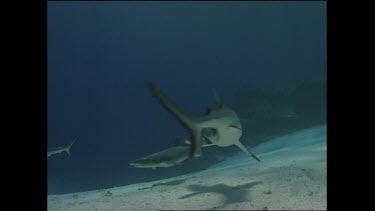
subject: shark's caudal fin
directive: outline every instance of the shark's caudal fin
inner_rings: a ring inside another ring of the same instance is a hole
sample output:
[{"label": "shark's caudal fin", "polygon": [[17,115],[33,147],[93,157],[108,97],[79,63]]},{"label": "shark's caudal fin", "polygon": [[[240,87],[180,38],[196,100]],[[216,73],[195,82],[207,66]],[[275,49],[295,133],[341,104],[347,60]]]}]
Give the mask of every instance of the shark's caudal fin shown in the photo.
[{"label": "shark's caudal fin", "polygon": [[182,123],[185,128],[190,132],[191,139],[191,151],[189,156],[192,157],[196,156],[196,154],[201,144],[202,140],[201,135],[197,129],[195,128],[195,124],[196,124],[192,117],[183,109],[179,106],[159,89],[155,84],[151,83],[149,83],[149,88],[151,93],[153,97],[155,97],[162,106],[168,111],[181,123]]},{"label": "shark's caudal fin", "polygon": [[219,109],[223,107],[223,105],[221,99],[216,90],[217,89],[213,89],[213,92],[215,104],[218,110]]},{"label": "shark's caudal fin", "polygon": [[66,151],[69,156],[70,154],[70,150],[71,148],[78,139],[79,138],[79,134],[72,142],[67,145],[66,145],[65,149],[66,147]]}]

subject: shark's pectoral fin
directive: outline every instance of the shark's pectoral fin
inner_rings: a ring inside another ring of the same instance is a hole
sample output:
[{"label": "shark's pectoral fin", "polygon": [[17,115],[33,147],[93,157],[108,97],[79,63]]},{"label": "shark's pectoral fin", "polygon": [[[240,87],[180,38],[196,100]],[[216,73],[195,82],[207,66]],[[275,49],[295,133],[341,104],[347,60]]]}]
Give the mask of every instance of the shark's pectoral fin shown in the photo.
[{"label": "shark's pectoral fin", "polygon": [[155,84],[151,83],[149,83],[149,88],[152,95],[152,96],[156,98],[160,104],[176,118],[179,122],[183,124],[184,127],[188,130],[190,134],[191,144],[191,149],[189,155],[190,159],[194,157],[198,149],[202,145],[201,136],[195,126],[197,124],[196,123],[193,119],[185,110],[180,107],[172,100],[159,89]]},{"label": "shark's pectoral fin", "polygon": [[250,151],[247,151],[249,152],[247,153],[259,162],[260,162],[262,161],[258,158],[257,157],[257,156]]},{"label": "shark's pectoral fin", "polygon": [[199,147],[195,155],[195,158],[200,157],[203,155],[202,149],[200,148]]},{"label": "shark's pectoral fin", "polygon": [[199,156],[198,154],[201,146],[202,146],[203,138],[201,134],[197,131],[193,130],[191,132],[191,142],[190,146],[191,146],[190,150],[189,157],[192,158]]},{"label": "shark's pectoral fin", "polygon": [[155,84],[151,83],[149,83],[149,88],[151,93],[165,109],[171,113],[179,122],[183,124],[184,127],[188,130],[190,134],[191,144],[191,149],[189,155],[190,159],[191,158],[195,157],[198,150],[202,144],[202,138],[199,130],[196,126],[197,123],[194,118],[189,115],[186,111],[179,106],[171,99],[160,90]]},{"label": "shark's pectoral fin", "polygon": [[171,99],[160,90],[155,84],[151,83],[149,83],[149,88],[151,93],[153,97],[155,97],[162,106],[168,111],[180,122],[188,129],[191,130],[193,126],[194,122],[191,116],[183,109],[179,106]]},{"label": "shark's pectoral fin", "polygon": [[238,147],[247,154],[251,156],[258,161],[261,162],[255,155],[248,150],[247,149],[241,142],[238,141],[233,144],[236,145]]}]

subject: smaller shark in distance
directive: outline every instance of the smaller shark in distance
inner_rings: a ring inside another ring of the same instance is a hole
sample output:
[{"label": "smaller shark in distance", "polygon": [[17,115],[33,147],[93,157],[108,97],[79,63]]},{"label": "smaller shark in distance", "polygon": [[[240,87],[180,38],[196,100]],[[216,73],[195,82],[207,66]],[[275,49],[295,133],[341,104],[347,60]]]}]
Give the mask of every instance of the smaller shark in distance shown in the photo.
[{"label": "smaller shark in distance", "polygon": [[64,146],[58,147],[52,147],[47,149],[47,157],[49,157],[55,154],[59,154],[65,151],[69,156],[70,154],[70,150],[74,143],[78,140],[79,136],[77,136],[72,142]]},{"label": "smaller shark in distance", "polygon": [[[181,165],[181,161],[182,162],[189,158],[190,150],[191,147],[188,145],[181,145],[179,146],[174,146],[166,149],[146,156],[138,159],[130,163],[130,165],[135,167],[138,168],[151,168],[154,170],[158,167],[171,167],[177,165]],[[201,156],[202,152],[199,150],[196,156],[197,157]]]}]

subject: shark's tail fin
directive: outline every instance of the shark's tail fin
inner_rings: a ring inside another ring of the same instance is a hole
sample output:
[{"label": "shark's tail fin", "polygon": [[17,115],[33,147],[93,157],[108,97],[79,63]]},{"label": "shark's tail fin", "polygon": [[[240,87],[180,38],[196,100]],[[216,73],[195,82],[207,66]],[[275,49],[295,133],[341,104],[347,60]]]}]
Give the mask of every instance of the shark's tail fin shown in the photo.
[{"label": "shark's tail fin", "polygon": [[71,148],[78,139],[79,138],[79,134],[72,142],[67,145],[66,145],[65,149],[66,147],[66,151],[69,156],[70,154],[70,150]]},{"label": "shark's tail fin", "polygon": [[219,95],[220,94],[218,94],[216,89],[213,89],[213,92],[215,104],[218,110],[219,109],[223,107],[223,105],[221,99]]},{"label": "shark's tail fin", "polygon": [[151,83],[149,83],[149,88],[152,95],[152,96],[156,98],[160,104],[176,118],[179,122],[183,124],[183,126],[190,132],[191,140],[192,138],[191,144],[191,148],[190,157],[194,157],[196,154],[201,144],[202,139],[200,134],[196,127],[195,128],[196,123],[194,120],[194,118],[190,115],[183,109],[179,106],[159,89],[155,84]]}]

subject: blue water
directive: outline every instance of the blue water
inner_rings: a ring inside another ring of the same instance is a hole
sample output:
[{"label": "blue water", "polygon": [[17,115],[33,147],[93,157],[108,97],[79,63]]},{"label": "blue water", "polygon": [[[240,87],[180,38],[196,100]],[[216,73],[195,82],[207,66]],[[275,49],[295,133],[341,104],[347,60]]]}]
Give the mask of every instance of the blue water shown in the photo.
[{"label": "blue water", "polygon": [[192,114],[203,115],[206,105],[213,105],[212,87],[218,90],[225,104],[231,106],[236,100],[235,95],[241,87],[248,85],[268,90],[281,89],[292,90],[304,81],[325,81],[326,73],[326,2],[170,2],[48,2],[48,147],[65,145],[80,133],[80,138],[72,150],[72,155],[60,154],[48,158],[48,194],[57,194],[113,187],[194,171],[199,162],[188,161],[189,168],[177,167],[157,170],[139,169],[129,166],[130,161],[173,145],[176,137],[187,136],[185,129],[152,98],[147,87],[147,82],[154,82],[173,99]]}]

